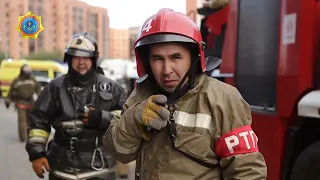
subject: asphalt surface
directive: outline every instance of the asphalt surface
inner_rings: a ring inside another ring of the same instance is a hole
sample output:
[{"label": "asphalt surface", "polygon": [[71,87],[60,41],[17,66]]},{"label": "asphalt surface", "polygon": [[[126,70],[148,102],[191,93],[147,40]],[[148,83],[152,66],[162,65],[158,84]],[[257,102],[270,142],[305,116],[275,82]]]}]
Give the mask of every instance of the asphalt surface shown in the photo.
[{"label": "asphalt surface", "polygon": [[[28,157],[25,148],[25,142],[20,142],[17,131],[17,117],[16,113],[12,107],[8,110],[4,107],[3,99],[0,98],[0,148],[0,180],[40,180],[33,171],[31,163],[28,161]],[[129,180],[133,180],[134,163],[131,162],[129,172]],[[47,172],[44,180],[47,180]]]}]

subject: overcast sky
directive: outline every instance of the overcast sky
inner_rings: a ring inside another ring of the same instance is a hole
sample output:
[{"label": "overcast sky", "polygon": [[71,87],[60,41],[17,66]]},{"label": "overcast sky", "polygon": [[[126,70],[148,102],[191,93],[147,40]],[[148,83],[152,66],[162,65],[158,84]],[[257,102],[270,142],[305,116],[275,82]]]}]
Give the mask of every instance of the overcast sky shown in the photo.
[{"label": "overcast sky", "polygon": [[92,5],[107,8],[109,13],[110,21],[110,27],[112,28],[123,29],[134,26],[141,26],[145,19],[154,14],[161,8],[170,8],[180,12],[185,13],[186,9],[186,0],[80,0]]}]

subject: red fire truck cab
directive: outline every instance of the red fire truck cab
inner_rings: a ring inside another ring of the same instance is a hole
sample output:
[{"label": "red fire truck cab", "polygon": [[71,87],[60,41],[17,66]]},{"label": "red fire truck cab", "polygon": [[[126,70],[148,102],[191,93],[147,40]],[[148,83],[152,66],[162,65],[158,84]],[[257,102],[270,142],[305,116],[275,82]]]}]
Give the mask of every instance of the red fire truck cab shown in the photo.
[{"label": "red fire truck cab", "polygon": [[220,66],[221,73],[234,75],[225,78],[225,82],[237,87],[252,109],[253,128],[259,138],[259,147],[266,160],[268,168],[268,180],[293,180],[300,179],[313,180],[320,177],[320,89],[320,63],[319,53],[320,17],[320,8],[318,0],[232,0],[229,5],[230,11],[223,45],[222,58],[223,62]]}]

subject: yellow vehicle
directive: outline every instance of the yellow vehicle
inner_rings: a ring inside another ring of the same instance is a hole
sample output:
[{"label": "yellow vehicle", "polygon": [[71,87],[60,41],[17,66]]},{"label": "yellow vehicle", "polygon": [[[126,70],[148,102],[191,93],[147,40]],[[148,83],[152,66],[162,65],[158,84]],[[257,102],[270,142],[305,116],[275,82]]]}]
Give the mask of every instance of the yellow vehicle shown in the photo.
[{"label": "yellow vehicle", "polygon": [[[20,67],[24,64],[28,64],[31,68],[36,79],[47,79],[47,82],[57,77],[66,73],[67,69],[57,62],[53,61],[45,60],[26,60],[4,59],[6,60],[2,60],[0,67],[0,89],[2,97],[6,97],[11,83],[19,74],[20,72]],[[41,84],[45,84],[43,83],[41,82]]]}]

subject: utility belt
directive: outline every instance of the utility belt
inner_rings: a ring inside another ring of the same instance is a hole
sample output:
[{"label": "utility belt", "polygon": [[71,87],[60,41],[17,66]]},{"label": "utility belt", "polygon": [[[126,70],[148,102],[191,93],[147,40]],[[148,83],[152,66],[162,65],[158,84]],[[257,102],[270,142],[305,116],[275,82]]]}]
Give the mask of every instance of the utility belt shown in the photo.
[{"label": "utility belt", "polygon": [[[69,150],[74,153],[79,152],[93,152],[91,162],[91,168],[94,170],[103,170],[105,167],[104,157],[100,147],[102,147],[102,137],[100,137],[96,135],[92,136],[92,134],[90,134],[82,133],[84,130],[84,126],[82,121],[75,119],[77,120],[61,121],[57,121],[53,124],[56,129],[55,135],[53,139],[55,143],[62,147]],[[96,160],[102,161],[101,162],[101,166],[99,167],[95,166],[95,164]]]},{"label": "utility belt", "polygon": [[72,151],[92,152],[95,148],[103,146],[102,145],[101,139],[100,137],[99,139],[97,135],[89,134],[89,137],[88,134],[84,132],[84,125],[82,121],[77,119],[74,119],[66,121],[61,121],[57,120],[54,124],[54,129],[55,127],[56,131],[54,138],[54,141],[59,145],[63,147]]},{"label": "utility belt", "polygon": [[54,142],[60,146],[73,152],[93,152],[97,147],[101,147],[102,146],[102,142],[101,138],[93,137],[82,137],[84,138],[66,136],[61,134],[62,133],[56,133],[54,137]]},{"label": "utility belt", "polygon": [[[64,136],[58,133],[54,135],[54,139],[53,141],[58,145],[67,149],[72,150],[70,151],[74,153],[81,152],[92,152],[91,164],[91,168],[94,170],[99,171],[105,169],[105,162],[103,154],[100,148],[102,145],[102,139],[97,136],[93,138],[91,137],[84,137],[80,139],[78,138],[80,137],[72,137]],[[95,164],[96,160],[101,161],[101,166],[97,167]],[[69,172],[74,173],[78,171],[77,169],[73,169]]]}]

